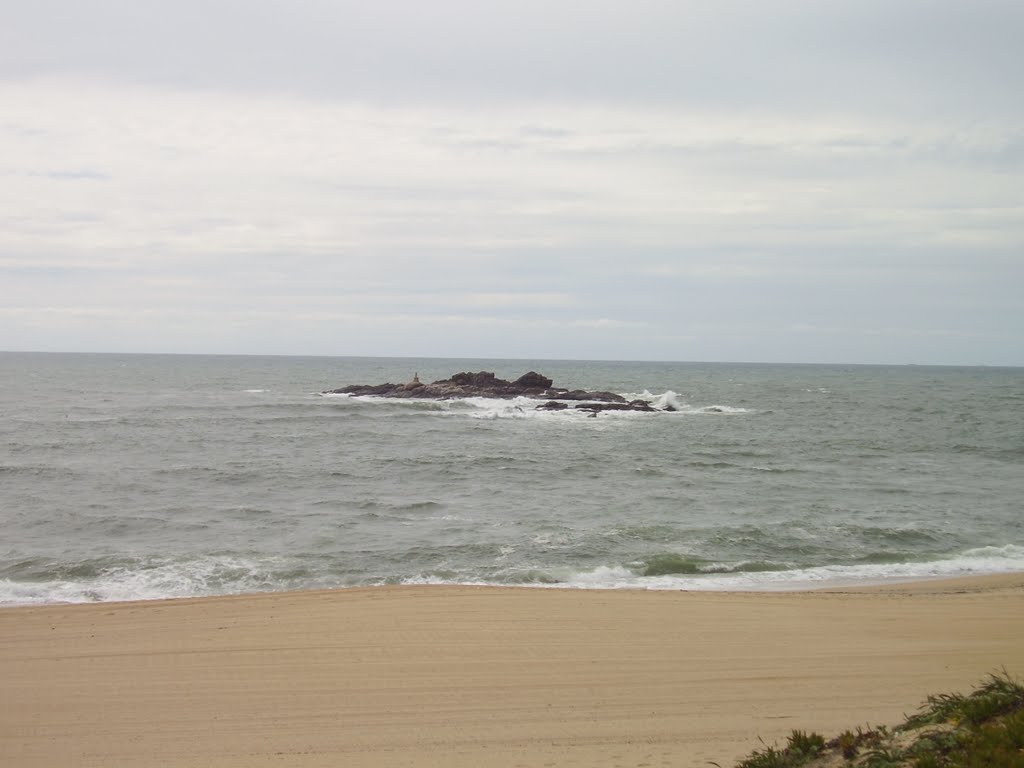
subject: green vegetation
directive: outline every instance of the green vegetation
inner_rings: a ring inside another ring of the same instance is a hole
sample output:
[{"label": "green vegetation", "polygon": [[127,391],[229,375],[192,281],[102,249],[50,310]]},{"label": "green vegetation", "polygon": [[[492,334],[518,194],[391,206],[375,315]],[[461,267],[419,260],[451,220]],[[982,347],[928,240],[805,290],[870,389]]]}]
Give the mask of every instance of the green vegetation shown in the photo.
[{"label": "green vegetation", "polygon": [[809,734],[795,729],[789,737],[787,746],[780,750],[768,745],[764,750],[754,751],[751,756],[741,762],[737,768],[792,768],[805,765],[825,751],[827,745],[823,736],[813,732]]},{"label": "green vegetation", "polygon": [[992,675],[970,694],[945,694],[929,696],[920,711],[892,730],[883,727],[847,730],[827,743],[819,734],[793,730],[785,747],[766,746],[738,763],[737,768],[890,768],[1024,768],[1024,685],[1004,671],[1000,674]]}]

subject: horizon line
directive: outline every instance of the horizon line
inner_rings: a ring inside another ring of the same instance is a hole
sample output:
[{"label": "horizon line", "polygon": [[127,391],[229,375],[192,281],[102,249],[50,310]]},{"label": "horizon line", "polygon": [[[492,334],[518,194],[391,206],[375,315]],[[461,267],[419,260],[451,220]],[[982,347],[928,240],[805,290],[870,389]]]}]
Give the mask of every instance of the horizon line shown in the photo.
[{"label": "horizon line", "polygon": [[986,363],[948,363],[817,361],[755,360],[695,360],[628,358],[573,358],[551,357],[505,357],[470,355],[429,355],[387,354],[374,355],[356,354],[325,354],[226,352],[108,351],[3,349],[0,354],[126,356],[286,358],[361,359],[410,360],[452,360],[562,362],[627,363],[641,364],[646,363],[698,365],[758,365],[825,366],[952,368],[974,368],[1017,369],[1024,368],[1024,364]]}]

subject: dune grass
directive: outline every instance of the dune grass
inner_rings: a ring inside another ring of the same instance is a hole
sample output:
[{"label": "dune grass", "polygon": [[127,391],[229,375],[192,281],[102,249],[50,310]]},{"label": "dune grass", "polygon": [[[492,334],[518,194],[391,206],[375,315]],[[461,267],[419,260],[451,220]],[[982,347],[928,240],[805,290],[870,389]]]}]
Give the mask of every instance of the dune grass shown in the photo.
[{"label": "dune grass", "polygon": [[828,741],[822,735],[794,730],[783,747],[769,746],[755,751],[737,764],[737,768],[839,768],[846,766],[861,768],[1024,768],[1024,686],[1005,671],[991,675],[969,694],[942,694],[929,696],[918,713],[907,718],[904,723],[892,729],[884,727],[851,729]]}]

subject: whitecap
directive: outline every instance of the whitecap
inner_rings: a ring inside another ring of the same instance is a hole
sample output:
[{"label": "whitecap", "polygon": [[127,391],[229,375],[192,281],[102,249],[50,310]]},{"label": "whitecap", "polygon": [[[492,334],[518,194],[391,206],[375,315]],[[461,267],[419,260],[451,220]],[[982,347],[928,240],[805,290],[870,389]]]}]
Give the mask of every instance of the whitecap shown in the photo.
[{"label": "whitecap", "polygon": [[558,567],[542,569],[551,577],[551,582],[534,584],[529,586],[555,586],[584,589],[625,589],[715,591],[793,591],[855,585],[876,585],[1024,571],[1024,547],[1013,545],[972,549],[948,558],[925,562],[910,562],[883,564],[831,565],[799,569],[760,571],[739,570],[736,564],[710,563],[702,564],[700,573],[645,576],[624,566],[606,565],[588,569]]},{"label": "whitecap", "polygon": [[294,586],[276,581],[273,572],[283,564],[282,558],[270,557],[257,560],[233,556],[210,555],[191,559],[153,559],[105,568],[89,579],[54,579],[26,582],[0,579],[0,605],[63,603],[114,602],[190,597],[286,589]]},{"label": "whitecap", "polygon": [[641,400],[649,402],[652,407],[661,410],[666,410],[683,411],[689,409],[689,405],[680,400],[680,395],[672,390],[667,390],[663,393],[659,394],[655,394],[646,389],[640,393],[619,393],[626,401]]},{"label": "whitecap", "polygon": [[750,413],[749,409],[725,405],[716,404],[714,405],[710,405],[699,409],[699,412],[704,413],[733,414],[739,414]]}]

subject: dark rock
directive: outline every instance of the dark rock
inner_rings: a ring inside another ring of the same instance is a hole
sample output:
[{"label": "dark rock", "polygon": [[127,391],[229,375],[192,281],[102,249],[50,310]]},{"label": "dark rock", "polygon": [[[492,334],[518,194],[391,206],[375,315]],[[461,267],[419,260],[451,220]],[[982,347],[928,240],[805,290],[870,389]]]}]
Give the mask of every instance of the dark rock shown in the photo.
[{"label": "dark rock", "polygon": [[658,412],[648,401],[638,399],[628,402],[595,402],[581,403],[575,406],[576,409],[595,413],[606,411],[631,411]]},{"label": "dark rock", "polygon": [[554,381],[534,371],[530,371],[522,376],[514,382],[515,385],[527,388],[535,388],[547,390],[552,387]]},{"label": "dark rock", "polygon": [[411,391],[420,388],[424,386],[419,379],[417,371],[412,380],[404,385],[402,389],[405,391]]},{"label": "dark rock", "polygon": [[507,384],[509,383],[499,379],[498,380],[493,372],[480,371],[476,373],[462,372],[455,374],[448,380],[440,380],[432,383],[436,385],[455,384],[461,386],[486,387],[491,387],[500,384]]},{"label": "dark rock", "polygon": [[402,389],[404,385],[399,385],[387,383],[378,385],[353,385],[338,389],[325,392],[325,394],[347,394],[359,396],[389,396],[391,392]]},{"label": "dark rock", "polygon": [[[458,372],[450,378],[426,384],[420,383],[418,374],[407,384],[353,385],[324,392],[324,394],[346,394],[356,396],[429,399],[451,399],[477,397],[508,399],[523,397],[545,400],[537,409],[557,411],[573,408],[589,412],[592,417],[605,410],[656,411],[647,400],[635,400],[628,402],[621,395],[604,391],[591,392],[553,387],[552,380],[532,370],[512,382],[497,378],[493,372]],[[566,401],[577,403],[571,407]]]},{"label": "dark rock", "polygon": [[564,410],[569,408],[568,404],[555,400],[551,400],[535,407],[538,410]]},{"label": "dark rock", "polygon": [[617,394],[605,391],[589,392],[581,390],[561,390],[550,396],[561,400],[584,401],[596,401],[616,403],[626,403],[626,399]]}]

